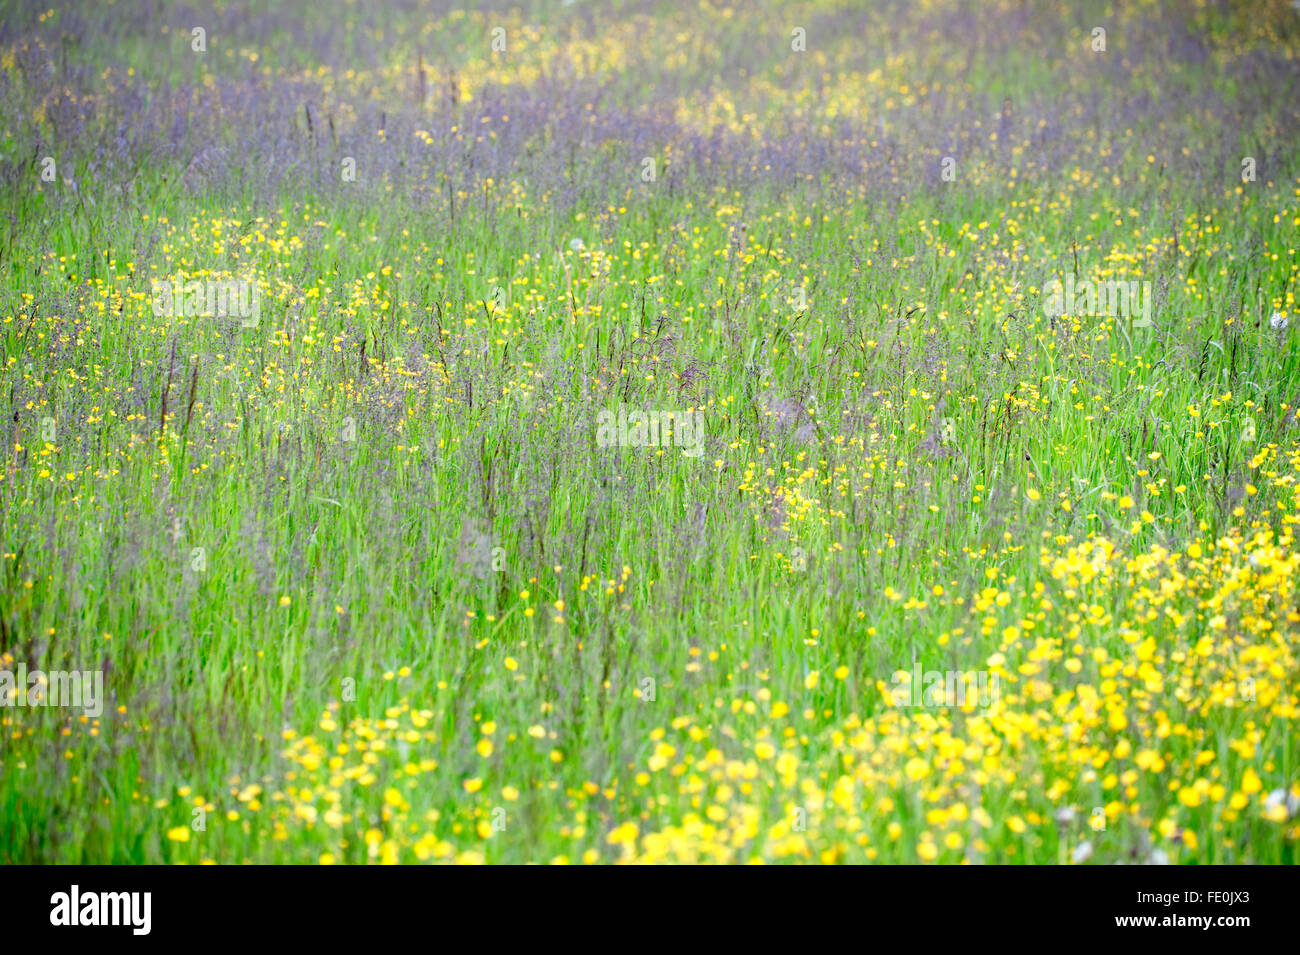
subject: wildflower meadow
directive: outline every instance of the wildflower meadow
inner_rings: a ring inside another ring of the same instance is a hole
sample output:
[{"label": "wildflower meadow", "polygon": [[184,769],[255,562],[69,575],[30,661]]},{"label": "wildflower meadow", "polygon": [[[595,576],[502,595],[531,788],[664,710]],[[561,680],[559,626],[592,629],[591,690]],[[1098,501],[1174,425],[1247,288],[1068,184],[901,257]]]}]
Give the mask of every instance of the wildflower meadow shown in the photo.
[{"label": "wildflower meadow", "polygon": [[12,2],[0,39],[0,863],[472,863],[1293,864],[1300,835],[1300,314],[1300,12],[1289,3],[888,0],[367,3],[339,0]]}]

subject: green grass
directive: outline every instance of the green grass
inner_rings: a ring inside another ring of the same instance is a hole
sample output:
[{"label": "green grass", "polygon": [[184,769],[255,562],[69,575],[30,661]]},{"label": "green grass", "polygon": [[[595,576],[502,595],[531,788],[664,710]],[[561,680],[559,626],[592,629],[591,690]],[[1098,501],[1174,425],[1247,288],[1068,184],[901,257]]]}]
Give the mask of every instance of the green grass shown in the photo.
[{"label": "green grass", "polygon": [[[436,168],[324,191],[310,169],[266,189],[255,172],[186,187],[181,160],[140,167],[125,198],[97,176],[93,152],[60,160],[60,181],[42,184],[34,164],[4,199],[3,349],[10,442],[1,470],[0,662],[104,671],[111,704],[96,722],[60,709],[0,710],[0,861],[17,862],[613,861],[617,859],[1066,862],[1085,840],[1095,861],[1294,862],[1296,825],[1265,800],[1296,788],[1296,521],[1295,170],[1241,185],[1238,170],[1180,176],[1145,158],[1158,148],[1119,126],[1072,157],[1077,177],[1027,159],[1012,183],[996,151],[963,156],[952,188],[921,184],[945,147],[907,138],[916,183],[883,202],[884,181],[841,178],[732,186],[699,163],[642,184],[638,147],[614,141],[575,160],[578,200],[566,205],[521,162],[511,181],[440,180]],[[1077,262],[1081,278],[1108,267],[1157,291],[1154,331],[1102,316],[1048,321],[1038,293]],[[150,278],[209,273],[255,276],[263,288],[261,323],[152,315]],[[912,666],[999,674],[1000,713],[891,710],[884,689]],[[596,413],[619,408],[703,411],[706,453],[596,446]],[[988,94],[1074,101],[1059,64],[1023,51],[1025,69]],[[355,150],[365,170],[386,162],[383,143],[337,108],[345,146],[319,145],[322,170]],[[155,48],[119,38],[85,49],[86,64],[148,62]],[[1097,577],[1052,563],[1103,538],[1115,552]],[[480,535],[496,548],[501,569],[474,574],[466,547]],[[29,131],[15,123],[0,151],[10,164],[30,162]],[[747,34],[715,22],[721,63],[744,54]],[[617,88],[648,109],[656,96],[630,69]],[[149,81],[157,91],[184,74],[164,61]],[[983,88],[977,73],[944,76],[970,96]],[[299,65],[288,53],[264,59],[272,77]],[[247,128],[231,118],[225,141],[238,151]],[[756,53],[754,75],[786,68]],[[1232,92],[1206,67],[1207,89]]]}]

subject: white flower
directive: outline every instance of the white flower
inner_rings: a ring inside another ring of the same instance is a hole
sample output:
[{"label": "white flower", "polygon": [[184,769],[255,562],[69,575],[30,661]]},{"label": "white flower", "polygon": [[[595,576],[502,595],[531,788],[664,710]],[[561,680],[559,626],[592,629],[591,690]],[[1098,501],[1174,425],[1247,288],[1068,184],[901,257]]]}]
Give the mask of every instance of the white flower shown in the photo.
[{"label": "white flower", "polygon": [[1076,864],[1081,864],[1090,859],[1093,854],[1093,848],[1090,841],[1084,841],[1075,848],[1071,854],[1072,861]]},{"label": "white flower", "polygon": [[1283,330],[1287,328],[1289,324],[1288,319],[1279,312],[1275,312],[1270,319],[1270,324],[1273,329]]},{"label": "white flower", "polygon": [[1055,818],[1058,824],[1063,827],[1068,825],[1074,821],[1075,817],[1075,810],[1071,807],[1064,807],[1057,811]]},{"label": "white flower", "polygon": [[585,247],[584,241],[580,238],[574,238],[569,242],[569,247],[573,252],[578,252]]},{"label": "white flower", "polygon": [[1145,864],[1154,865],[1169,865],[1169,858],[1167,853],[1163,849],[1153,849]]}]

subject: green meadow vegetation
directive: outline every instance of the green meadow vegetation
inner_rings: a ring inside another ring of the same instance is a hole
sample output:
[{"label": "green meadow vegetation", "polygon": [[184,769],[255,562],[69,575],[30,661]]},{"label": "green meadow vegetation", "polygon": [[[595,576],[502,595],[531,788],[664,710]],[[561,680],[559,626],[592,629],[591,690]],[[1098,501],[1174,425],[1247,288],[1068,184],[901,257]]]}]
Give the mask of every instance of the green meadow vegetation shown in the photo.
[{"label": "green meadow vegetation", "polygon": [[[978,3],[549,3],[466,10],[411,4],[118,3],[78,10],[14,2],[0,33],[0,308],[6,447],[0,463],[0,672],[100,674],[100,713],[0,687],[0,863],[184,863],[1293,863],[1300,829],[1298,627],[1300,350],[1296,349],[1300,15],[1286,3],[1197,2],[1177,14],[1150,4]],[[1128,284],[1150,307],[1150,326],[1097,300],[1046,307],[1051,282]],[[698,433],[658,434],[666,412]]]}]

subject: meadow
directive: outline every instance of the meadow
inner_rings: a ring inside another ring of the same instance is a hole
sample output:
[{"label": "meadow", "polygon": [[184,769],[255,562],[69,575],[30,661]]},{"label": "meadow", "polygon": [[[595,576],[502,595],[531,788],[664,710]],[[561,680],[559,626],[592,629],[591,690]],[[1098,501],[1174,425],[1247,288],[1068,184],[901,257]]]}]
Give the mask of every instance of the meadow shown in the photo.
[{"label": "meadow", "polygon": [[0,460],[0,672],[100,674],[102,707],[37,705],[0,686],[0,863],[1295,863],[1300,832],[1300,602],[1300,356],[1295,298],[1300,261],[1300,13],[1287,2],[659,2],[488,4],[121,0],[60,6],[11,0],[0,27],[0,327],[5,448]]}]

